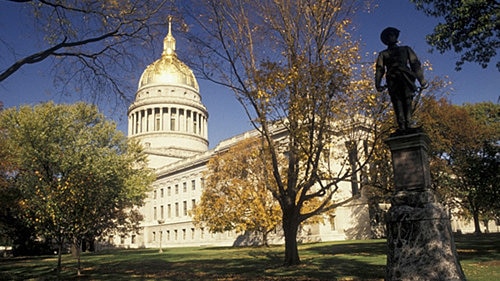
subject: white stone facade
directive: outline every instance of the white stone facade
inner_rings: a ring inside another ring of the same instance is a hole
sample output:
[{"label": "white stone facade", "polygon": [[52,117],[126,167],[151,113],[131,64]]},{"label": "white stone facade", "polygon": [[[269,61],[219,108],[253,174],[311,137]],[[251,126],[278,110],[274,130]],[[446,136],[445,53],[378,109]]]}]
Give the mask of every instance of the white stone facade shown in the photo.
[{"label": "white stone facade", "polygon": [[[177,58],[175,51],[175,42],[169,26],[169,32],[164,41],[164,49],[161,58],[147,67],[140,79],[135,101],[130,107],[128,113],[128,136],[141,142],[149,158],[149,165],[156,170],[157,177],[141,211],[144,217],[140,233],[123,236],[109,237],[109,243],[119,246],[135,248],[144,247],[148,248],[190,246],[227,246],[245,244],[252,244],[252,237],[231,231],[223,233],[210,233],[207,229],[194,225],[190,213],[194,206],[200,200],[203,189],[206,165],[210,157],[246,138],[257,135],[257,131],[251,131],[221,142],[214,149],[208,150],[207,129],[208,112],[203,104],[196,79],[191,70]],[[369,238],[370,234],[368,208],[365,199],[358,199],[343,207],[337,208],[335,214],[330,215],[323,223],[303,226],[298,239],[303,242],[340,240],[358,238]],[[278,229],[274,234],[269,235],[269,243],[283,243],[283,237]],[[350,196],[351,184],[346,182],[338,196],[345,197]]]}]

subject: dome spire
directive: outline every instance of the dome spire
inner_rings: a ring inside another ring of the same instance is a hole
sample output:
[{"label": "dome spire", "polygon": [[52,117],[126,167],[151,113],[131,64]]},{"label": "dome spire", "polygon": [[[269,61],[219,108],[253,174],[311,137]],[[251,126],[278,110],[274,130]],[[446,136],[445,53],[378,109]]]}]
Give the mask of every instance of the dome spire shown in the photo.
[{"label": "dome spire", "polygon": [[172,21],[172,17],[170,15],[168,18],[169,23],[168,32],[167,36],[164,39],[164,46],[163,55],[170,55],[170,56],[175,54],[175,39],[172,35],[171,28]]}]

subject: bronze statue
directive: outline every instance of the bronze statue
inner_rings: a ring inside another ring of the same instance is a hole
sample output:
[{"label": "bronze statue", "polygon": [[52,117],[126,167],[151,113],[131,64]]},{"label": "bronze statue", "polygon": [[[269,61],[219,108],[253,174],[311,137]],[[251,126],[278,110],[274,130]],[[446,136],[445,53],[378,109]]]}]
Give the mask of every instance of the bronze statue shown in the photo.
[{"label": "bronze statue", "polygon": [[[387,88],[393,105],[398,125],[400,131],[404,132],[411,128],[412,108],[413,98],[416,92],[429,86],[424,78],[423,71],[421,64],[415,53],[409,46],[397,46],[400,31],[392,27],[388,27],[381,32],[380,39],[388,48],[380,52],[376,61],[375,84],[377,91],[382,92]],[[381,85],[381,80],[385,73],[386,86]],[[419,80],[420,88],[416,87],[415,80]]]}]

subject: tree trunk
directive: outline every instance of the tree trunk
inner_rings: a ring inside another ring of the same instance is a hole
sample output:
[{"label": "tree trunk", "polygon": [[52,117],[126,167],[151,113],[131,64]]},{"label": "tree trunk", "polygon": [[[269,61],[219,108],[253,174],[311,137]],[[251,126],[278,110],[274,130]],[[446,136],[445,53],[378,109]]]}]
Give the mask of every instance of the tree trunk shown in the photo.
[{"label": "tree trunk", "polygon": [[483,221],[482,221],[485,228],[485,233],[489,233],[490,232],[489,229],[489,220],[487,219],[483,219]]},{"label": "tree trunk", "polygon": [[474,226],[475,230],[474,233],[476,234],[480,234],[481,232],[480,226],[479,213],[476,211],[474,211],[473,214]]},{"label": "tree trunk", "polygon": [[59,239],[58,248],[58,259],[56,273],[57,271],[57,279],[59,280],[60,275],[62,267],[62,252],[64,241],[63,237],[62,239]]},{"label": "tree trunk", "polygon": [[80,239],[76,239],[75,237],[74,242],[74,247],[77,260],[77,276],[81,276],[81,258],[82,240]]},{"label": "tree trunk", "polygon": [[89,246],[88,250],[91,252],[95,252],[96,248],[95,250],[95,240],[93,237],[89,239]]},{"label": "tree trunk", "polygon": [[81,276],[81,261],[82,243],[82,239],[80,239],[74,238],[73,240],[71,249],[72,255],[77,261],[77,275],[80,276]]},{"label": "tree trunk", "polygon": [[268,247],[269,247],[268,240],[268,235],[269,231],[268,233],[267,229],[263,231],[262,232],[262,236],[263,246]]},{"label": "tree trunk", "polygon": [[290,215],[288,216],[284,214],[283,217],[283,228],[285,239],[285,253],[284,266],[292,266],[300,264],[300,260],[298,250],[297,240],[297,236],[299,224],[298,217],[295,215]]}]

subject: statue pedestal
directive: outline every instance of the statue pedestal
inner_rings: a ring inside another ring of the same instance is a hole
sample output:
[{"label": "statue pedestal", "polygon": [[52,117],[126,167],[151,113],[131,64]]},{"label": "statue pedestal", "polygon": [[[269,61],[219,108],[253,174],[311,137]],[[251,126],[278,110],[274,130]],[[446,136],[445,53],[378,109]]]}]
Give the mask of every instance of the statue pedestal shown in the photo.
[{"label": "statue pedestal", "polygon": [[452,234],[449,216],[444,207],[436,201],[434,193],[430,186],[429,162],[427,153],[430,140],[426,134],[417,131],[417,133],[390,137],[386,142],[391,149],[394,174],[395,188],[387,218],[387,240],[388,246],[386,280],[410,280],[415,281],[420,280],[424,281],[435,280],[466,280],[457,257],[456,250]]}]

